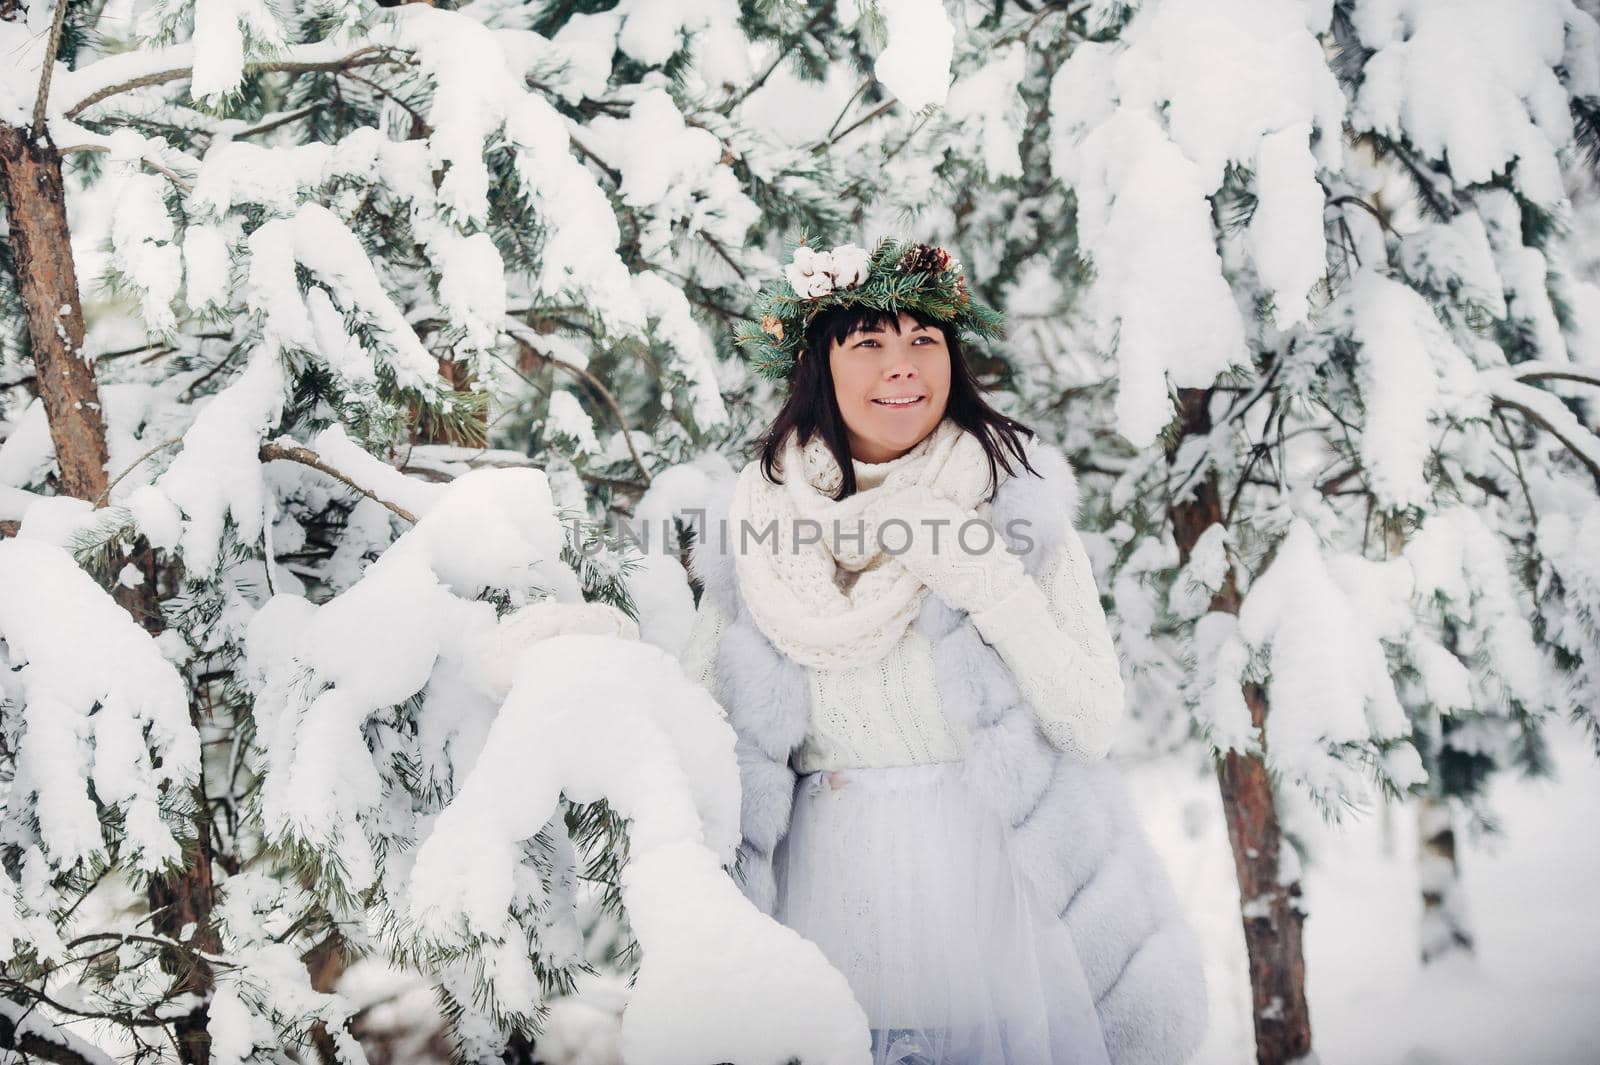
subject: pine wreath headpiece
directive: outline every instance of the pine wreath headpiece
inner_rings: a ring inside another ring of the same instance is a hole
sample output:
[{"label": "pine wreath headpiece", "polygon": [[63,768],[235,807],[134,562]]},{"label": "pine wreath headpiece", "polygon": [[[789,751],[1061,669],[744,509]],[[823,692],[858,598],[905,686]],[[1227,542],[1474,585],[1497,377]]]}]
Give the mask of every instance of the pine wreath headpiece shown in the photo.
[{"label": "pine wreath headpiece", "polygon": [[1004,316],[970,296],[960,262],[941,247],[883,237],[871,252],[850,243],[819,252],[806,236],[791,245],[792,258],[781,278],[763,287],[755,300],[760,323],[740,322],[735,328],[735,343],[750,350],[749,361],[756,372],[776,382],[787,378],[805,349],[806,328],[819,313],[831,307],[864,307],[896,315],[901,311],[915,311],[952,325],[959,335],[972,334],[987,338],[1004,337]]}]

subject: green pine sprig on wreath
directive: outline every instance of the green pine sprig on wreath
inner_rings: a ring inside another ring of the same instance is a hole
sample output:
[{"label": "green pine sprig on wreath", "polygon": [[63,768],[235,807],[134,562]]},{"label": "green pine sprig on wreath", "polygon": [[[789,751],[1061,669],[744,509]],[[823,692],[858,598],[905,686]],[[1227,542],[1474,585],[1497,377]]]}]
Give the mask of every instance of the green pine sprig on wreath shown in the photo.
[{"label": "green pine sprig on wreath", "polygon": [[759,323],[745,322],[735,326],[735,343],[749,350],[749,362],[756,373],[775,381],[786,380],[804,351],[807,327],[818,314],[829,307],[864,307],[887,312],[916,311],[952,325],[958,333],[996,339],[1004,336],[1004,318],[999,312],[970,297],[961,263],[940,247],[882,237],[871,253],[850,243],[822,252],[805,235],[790,246],[792,258],[781,277],[763,288],[755,300]]}]

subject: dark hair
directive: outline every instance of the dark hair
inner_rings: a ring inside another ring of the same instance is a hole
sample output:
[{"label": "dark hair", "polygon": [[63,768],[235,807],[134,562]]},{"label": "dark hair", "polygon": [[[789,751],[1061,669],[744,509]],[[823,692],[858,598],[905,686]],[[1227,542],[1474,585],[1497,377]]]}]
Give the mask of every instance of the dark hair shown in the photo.
[{"label": "dark hair", "polygon": [[[877,330],[886,326],[900,333],[899,315],[864,307],[832,307],[821,312],[807,327],[805,356],[799,360],[789,378],[790,391],[785,403],[760,440],[761,470],[768,480],[778,484],[774,465],[787,435],[794,429],[802,446],[819,433],[844,474],[836,500],[857,491],[845,425],[836,399],[829,356],[832,344],[840,343],[857,330]],[[965,358],[956,332],[950,325],[916,311],[906,311],[921,324],[942,331],[951,360],[951,381],[945,415],[978,438],[987,453],[990,470],[990,496],[998,484],[998,468],[1016,474],[1005,453],[1008,448],[1025,469],[1037,476],[1043,476],[1028,463],[1019,434],[1035,437],[1035,431],[997,411],[987,403]]]}]

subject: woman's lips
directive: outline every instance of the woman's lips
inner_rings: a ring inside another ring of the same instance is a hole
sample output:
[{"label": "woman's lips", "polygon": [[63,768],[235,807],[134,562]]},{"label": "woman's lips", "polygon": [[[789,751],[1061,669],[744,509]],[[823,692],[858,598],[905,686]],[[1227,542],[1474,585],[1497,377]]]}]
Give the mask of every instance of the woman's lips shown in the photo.
[{"label": "woman's lips", "polygon": [[926,400],[926,396],[918,396],[914,401],[907,403],[887,403],[877,399],[872,400],[872,404],[878,406],[883,409],[894,410],[907,410],[919,408],[920,404]]}]

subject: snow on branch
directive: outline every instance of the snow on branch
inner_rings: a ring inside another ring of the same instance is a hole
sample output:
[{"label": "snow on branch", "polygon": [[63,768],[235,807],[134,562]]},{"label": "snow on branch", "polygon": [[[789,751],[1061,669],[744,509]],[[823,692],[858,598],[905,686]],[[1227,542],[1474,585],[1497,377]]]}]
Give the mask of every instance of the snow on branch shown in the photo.
[{"label": "snow on branch", "polygon": [[[120,93],[193,77],[197,51],[193,41],[160,48],[142,48],[101,59],[79,70],[59,74],[58,98],[66,99],[58,113],[71,120],[90,107]],[[378,64],[394,58],[387,47],[375,43],[354,47],[347,43],[323,41],[287,46],[273,60],[248,64],[250,71],[302,73],[356,68]]]},{"label": "snow on branch", "polygon": [[260,536],[269,496],[261,471],[260,448],[263,435],[281,419],[286,381],[276,345],[266,342],[257,347],[244,371],[232,384],[209,399],[183,437],[183,449],[155,482],[135,489],[124,500],[141,532],[158,548],[181,547],[188,571],[199,577],[216,569],[225,520],[231,516],[242,540],[251,541]]},{"label": "snow on branch", "polygon": [[1582,364],[1558,362],[1547,360],[1528,360],[1508,366],[1505,371],[1518,381],[1565,380],[1585,384],[1600,386],[1600,370]]},{"label": "snow on branch", "polygon": [[115,1065],[115,1058],[82,1038],[54,1024],[33,1005],[26,1005],[0,996],[0,1046],[14,1048],[25,1059],[30,1056],[61,1065]]},{"label": "snow on branch", "polygon": [[[1337,581],[1313,528],[1303,519],[1295,519],[1266,571],[1254,581],[1239,612],[1238,634],[1266,664],[1268,696],[1273,709],[1265,728],[1265,749],[1270,765],[1303,784],[1324,809],[1337,812],[1337,803],[1364,795],[1368,789],[1348,763],[1347,751],[1408,740],[1411,729],[1396,692],[1378,630],[1360,604]],[[1417,752],[1404,742],[1392,747],[1379,771],[1400,788],[1427,779]]]},{"label": "snow on branch", "polygon": [[[154,871],[182,859],[180,847],[162,812],[163,797],[182,794],[197,780],[200,742],[189,717],[187,686],[151,636],[63,548],[30,537],[0,540],[0,635],[10,667],[0,696],[21,708],[23,731],[13,779],[4,796],[4,820],[20,830],[25,851],[35,849],[55,868],[70,869],[81,861],[104,857],[102,810],[114,810],[123,817],[124,852],[138,869]],[[37,824],[36,837],[28,843],[29,823]]]},{"label": "snow on branch", "polygon": [[442,940],[521,944],[510,921],[518,846],[556,812],[559,798],[585,803],[603,799],[629,822],[628,857],[621,875],[623,899],[642,959],[622,1024],[623,1058],[638,1065],[799,1060],[822,1063],[867,1062],[866,1020],[843,978],[810,942],[754,908],[721,867],[732,859],[738,842],[739,781],[732,731],[710,694],[686,677],[674,656],[649,644],[593,635],[561,635],[521,650],[510,691],[472,774],[421,847],[411,875],[411,906],[427,933]]},{"label": "snow on branch", "polygon": [[[740,789],[733,734],[716,703],[669,652],[636,639],[637,630],[609,605],[586,602],[562,551],[568,542],[543,470],[476,469],[441,487],[431,507],[348,590],[319,606],[290,593],[273,597],[249,623],[246,676],[255,694],[262,818],[268,839],[315,862],[315,890],[337,907],[370,907],[369,924],[456,993],[481,981],[495,1020],[534,1018],[546,994],[545,976],[581,963],[572,840],[560,805],[605,802],[630,825],[619,890],[644,958],[623,1027],[639,1062],[803,1060],[841,1063],[866,1061],[866,1023],[844,980],[811,944],[752,908],[723,867],[737,850]],[[456,1036],[479,1049],[493,1044],[495,1025],[468,1003]],[[502,621],[484,593],[527,604]]]},{"label": "snow on branch", "polygon": [[1482,378],[1496,405],[1514,409],[1556,438],[1589,472],[1596,480],[1600,482],[1600,438],[1577,418],[1558,396],[1513,379],[1517,371],[1514,367],[1483,372]]},{"label": "snow on branch", "polygon": [[289,593],[273,597],[252,620],[247,650],[257,724],[262,736],[263,810],[269,837],[330,849],[349,895],[370,887],[378,873],[378,854],[363,833],[362,819],[380,813],[385,786],[362,734],[362,722],[381,709],[403,703],[427,689],[436,668],[443,667],[460,682],[450,705],[425,709],[455,720],[439,720],[438,749],[427,753],[425,762],[450,765],[449,737],[494,698],[499,666],[495,608],[475,596],[486,589],[499,591],[520,602],[551,594],[560,603],[582,602],[576,575],[559,559],[565,540],[543,472],[535,469],[484,469],[465,474],[447,486],[429,511],[372,564],[350,589],[321,606]]},{"label": "snow on branch", "polygon": [[[323,473],[382,505],[397,517],[416,525],[416,513],[379,495],[378,491],[324,461],[323,457],[285,437],[261,445],[261,462],[295,462]],[[430,488],[423,482],[414,480],[363,452],[371,465],[382,465],[397,477],[423,489]],[[337,432],[344,438],[344,430],[336,424],[329,432]],[[398,488],[386,477],[381,477],[389,488]],[[350,443],[350,448],[361,451],[355,443]],[[364,469],[371,469],[367,462],[363,462]]]},{"label": "snow on branch", "polygon": [[[1449,632],[1450,652],[1468,672],[1469,697],[1442,698],[1437,690],[1429,693],[1435,705],[1468,705],[1479,709],[1517,704],[1530,714],[1540,713],[1551,704],[1553,671],[1536,641],[1526,589],[1521,586],[1498,532],[1472,506],[1456,505],[1429,516],[1407,544],[1403,555],[1414,576],[1416,600],[1439,612],[1439,620],[1427,622]],[[1460,686],[1446,676],[1446,687]]]},{"label": "snow on branch", "polygon": [[285,436],[262,445],[259,454],[262,462],[281,460],[297,462],[330,476],[380,503],[394,514],[413,524],[436,500],[440,485],[409,477],[370,454],[349,438],[341,425],[336,423],[319,433],[310,449]]},{"label": "snow on branch", "polygon": [[[250,304],[264,316],[266,330],[296,349],[319,353],[348,386],[372,385],[380,361],[393,371],[398,387],[425,390],[439,386],[439,368],[382,285],[373,264],[354,234],[333,212],[319,204],[308,203],[291,217],[270,220],[251,234]],[[354,315],[367,325],[376,343],[365,344],[348,333],[342,316]],[[298,265],[327,287],[313,287],[303,292],[295,274]]]}]

